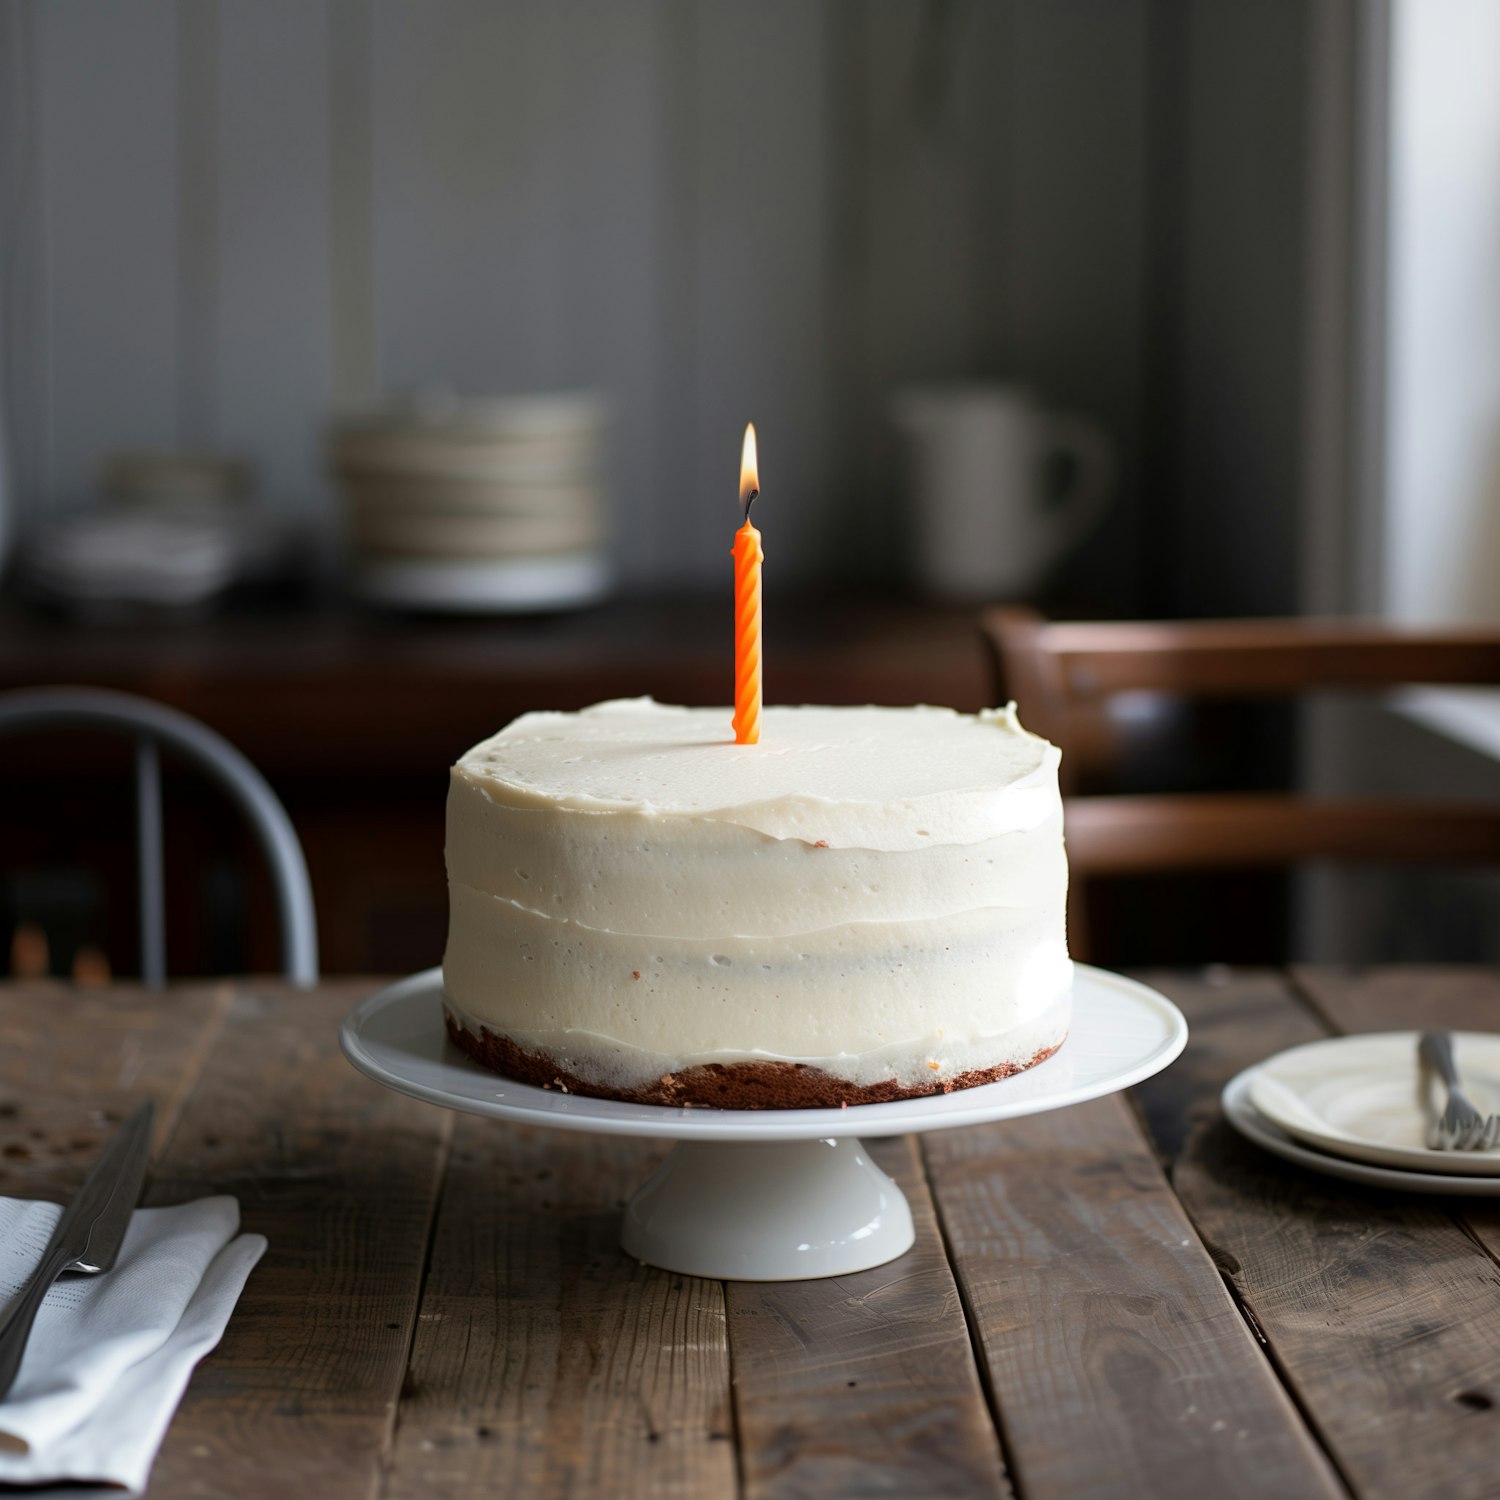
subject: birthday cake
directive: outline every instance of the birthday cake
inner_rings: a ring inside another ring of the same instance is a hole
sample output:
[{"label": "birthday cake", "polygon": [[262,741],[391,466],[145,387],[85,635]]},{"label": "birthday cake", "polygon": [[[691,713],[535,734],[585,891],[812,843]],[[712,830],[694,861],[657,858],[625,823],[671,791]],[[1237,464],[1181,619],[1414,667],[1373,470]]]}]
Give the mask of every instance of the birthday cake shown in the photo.
[{"label": "birthday cake", "polygon": [[1021,728],[1012,707],[971,716],[940,708],[767,708],[758,745],[733,744],[727,710],[685,709],[643,699],[602,703],[578,713],[529,713],[464,755],[453,769],[446,817],[450,928],[443,969],[446,1024],[455,1043],[495,1072],[544,1087],[660,1105],[763,1108],[855,1105],[966,1088],[1012,1075],[1053,1054],[1068,1033],[1072,973],[1063,931],[1066,882],[1057,748]]}]

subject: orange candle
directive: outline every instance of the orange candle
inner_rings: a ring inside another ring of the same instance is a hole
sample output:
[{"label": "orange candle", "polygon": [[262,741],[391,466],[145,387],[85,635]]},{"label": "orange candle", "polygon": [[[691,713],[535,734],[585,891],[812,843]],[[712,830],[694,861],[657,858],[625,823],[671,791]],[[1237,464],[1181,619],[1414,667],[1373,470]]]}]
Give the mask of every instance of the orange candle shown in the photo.
[{"label": "orange candle", "polygon": [[762,553],[760,532],[750,523],[750,509],[759,492],[755,429],[747,423],[742,450],[740,497],[744,510],[744,523],[735,536],[733,551],[735,574],[735,687],[733,724],[737,744],[753,745],[759,742],[762,704]]}]

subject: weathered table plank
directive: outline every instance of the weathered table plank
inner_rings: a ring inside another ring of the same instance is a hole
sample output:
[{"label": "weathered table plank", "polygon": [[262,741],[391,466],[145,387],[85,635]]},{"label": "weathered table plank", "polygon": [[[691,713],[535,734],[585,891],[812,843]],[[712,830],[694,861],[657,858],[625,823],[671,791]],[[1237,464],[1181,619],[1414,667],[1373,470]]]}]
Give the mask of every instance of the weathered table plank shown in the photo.
[{"label": "weathered table plank", "polygon": [[722,1286],[644,1267],[626,1256],[617,1245],[622,1199],[647,1176],[664,1152],[654,1143],[512,1126],[465,1116],[457,1120],[386,1493],[392,1497],[594,1496],[711,1499],[737,1491]]},{"label": "weathered table plank", "polygon": [[1290,971],[1295,985],[1333,1029],[1346,1033],[1429,1028],[1494,1030],[1500,1026],[1500,972],[1465,967],[1391,966],[1369,969],[1297,965]]},{"label": "weathered table plank", "polygon": [[1338,1496],[1341,1488],[1264,1358],[1146,1145],[1138,1124],[1123,1100],[1112,1098],[1029,1119],[931,1135],[923,1139],[934,1193],[999,1413],[1009,1463],[1027,1497],[1134,1494],[1201,1500],[1201,1496]]},{"label": "weathered table plank", "polygon": [[156,1149],[170,1137],[183,1101],[219,1033],[232,999],[228,985],[175,989],[169,997],[129,986],[94,992],[52,983],[29,983],[0,989],[0,1191],[7,1195],[61,1199],[69,1197],[113,1130],[143,1098],[156,1100]]},{"label": "weathered table plank", "polygon": [[393,1422],[409,1347],[450,1115],[371,1084],[348,1065],[337,1048],[337,1024],[370,984],[350,980],[303,993],[276,985],[243,985],[158,1166],[149,1201],[179,1201],[215,1192],[239,1197],[244,1228],[267,1234],[270,1249],[252,1274],[219,1348],[197,1370],[156,1464],[152,1494],[203,1497],[315,1496],[327,1500],[374,1495]]},{"label": "weathered table plank", "polygon": [[[1337,1031],[1352,1032],[1440,1027],[1455,1030],[1493,1031],[1500,1023],[1500,973],[1466,967],[1447,968],[1383,966],[1376,970],[1298,966],[1291,973],[1297,988]],[[1474,1199],[1450,1203],[1463,1227],[1500,1263],[1500,1208],[1493,1199]],[[1500,1379],[1462,1392],[1464,1404],[1475,1410],[1490,1410],[1500,1405]]]},{"label": "weathered table plank", "polygon": [[1394,1198],[1302,1172],[1243,1144],[1220,1120],[1217,1091],[1239,1067],[1328,1030],[1492,1026],[1500,1011],[1500,976],[1474,970],[1295,970],[1293,986],[1277,973],[1153,976],[1188,1012],[1194,1036],[1179,1063],[1129,1096],[1029,1120],[924,1138],[930,1197],[911,1141],[875,1147],[913,1201],[919,1245],[901,1262],[837,1281],[721,1287],[638,1267],[617,1250],[618,1208],[660,1150],[644,1144],[497,1127],[409,1102],[362,1079],[337,1054],[337,1021],[370,984],[327,985],[311,996],[272,985],[91,993],[48,984],[0,989],[0,1191],[60,1196],[71,1190],[116,1118],[145,1094],[159,1100],[161,1147],[151,1201],[230,1191],[271,1242],[217,1351],[197,1371],[153,1476],[153,1496],[470,1497],[481,1493],[781,1497],[997,1494],[1013,1483],[1026,1500],[1065,1495],[1477,1496],[1500,1491],[1500,1211],[1483,1203]]},{"label": "weathered table plank", "polygon": [[914,1143],[905,1138],[870,1143],[875,1160],[901,1185],[912,1207],[917,1242],[906,1256],[885,1266],[828,1281],[727,1284],[726,1291],[744,1491],[751,1500],[788,1500],[792,1497],[918,1496],[957,1497],[1005,1494],[1008,1482],[958,1294]]},{"label": "weathered table plank", "polygon": [[1175,1190],[1266,1340],[1277,1364],[1352,1489],[1369,1500],[1493,1495],[1500,1481],[1500,1417],[1488,1403],[1500,1392],[1500,1279],[1493,1261],[1435,1200],[1368,1191],[1285,1164],[1239,1139],[1209,1104],[1229,1075],[1287,1045],[1314,1038],[1322,1029],[1277,981],[1263,975],[1230,976],[1216,986],[1163,975],[1156,980],[1185,1010],[1194,1032],[1186,1059],[1139,1090],[1161,1142],[1172,1151]]},{"label": "weathered table plank", "polygon": [[1268,970],[1235,970],[1216,965],[1203,977],[1188,977],[1178,973],[1148,973],[1137,976],[1175,1000],[1187,1017],[1191,1033],[1185,1051],[1169,1068],[1133,1089],[1129,1095],[1170,1171],[1194,1131],[1222,1123],[1220,1095],[1225,1082],[1246,1065],[1280,1051],[1327,1035],[1317,1020],[1293,1000],[1284,975]]}]

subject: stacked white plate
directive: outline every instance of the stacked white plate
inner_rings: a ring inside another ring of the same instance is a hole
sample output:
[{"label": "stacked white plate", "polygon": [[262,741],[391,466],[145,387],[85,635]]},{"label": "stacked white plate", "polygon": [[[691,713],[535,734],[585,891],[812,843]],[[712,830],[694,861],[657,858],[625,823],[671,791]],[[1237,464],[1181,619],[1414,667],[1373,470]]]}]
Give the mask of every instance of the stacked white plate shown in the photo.
[{"label": "stacked white plate", "polygon": [[432,398],[406,403],[335,425],[329,441],[333,466],[343,492],[359,590],[374,602],[425,609],[505,611],[570,607],[595,601],[608,588],[603,467],[607,409],[602,399],[587,392],[489,399]]},{"label": "stacked white plate", "polygon": [[[1327,1039],[1292,1048],[1240,1073],[1225,1087],[1221,1101],[1228,1121],[1244,1136],[1285,1159],[1345,1180],[1409,1192],[1500,1197],[1500,1150],[1439,1151],[1426,1145],[1430,1129],[1443,1110],[1446,1096],[1441,1082],[1418,1065],[1419,1032],[1389,1032]],[[1483,1114],[1500,1111],[1500,1035],[1460,1032],[1452,1034],[1455,1060],[1466,1095]]]},{"label": "stacked white plate", "polygon": [[203,604],[233,584],[275,575],[285,550],[283,528],[251,503],[252,476],[247,463],[215,453],[141,452],[116,453],[107,459],[102,474],[103,502],[41,519],[23,538],[18,570],[23,589],[42,600],[86,613],[122,608],[183,608]]}]

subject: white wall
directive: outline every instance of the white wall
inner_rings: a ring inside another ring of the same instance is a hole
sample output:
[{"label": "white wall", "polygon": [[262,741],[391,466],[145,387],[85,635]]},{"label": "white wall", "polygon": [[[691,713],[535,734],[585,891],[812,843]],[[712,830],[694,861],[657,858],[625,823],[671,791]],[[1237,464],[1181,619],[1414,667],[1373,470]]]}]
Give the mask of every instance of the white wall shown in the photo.
[{"label": "white wall", "polygon": [[[1309,570],[1343,586],[1316,596],[1322,607],[1426,624],[1500,620],[1500,7],[1491,0],[1389,0],[1388,27],[1378,34],[1378,77],[1363,79],[1383,116],[1365,134],[1366,184],[1379,184],[1379,213],[1367,217],[1356,208],[1357,281],[1371,295],[1356,306],[1350,332],[1351,492],[1333,527],[1309,533],[1310,540],[1341,543],[1352,561],[1342,568],[1309,556]],[[1500,801],[1500,694],[1492,690],[1415,689],[1390,703],[1334,701],[1315,704],[1305,726],[1304,784],[1325,794]],[[1299,947],[1309,958],[1366,962],[1397,959],[1494,961],[1500,954],[1500,877],[1489,871],[1337,870],[1317,872],[1304,891]]]},{"label": "white wall", "polygon": [[929,4],[903,0],[422,0],[10,0],[0,15],[0,74],[7,90],[0,235],[10,401],[19,487],[28,510],[84,499],[110,449],[157,444],[225,445],[255,460],[267,503],[331,535],[333,512],[318,436],[333,404],[437,383],[475,392],[600,385],[616,398],[613,474],[621,571],[635,585],[720,580],[743,420],[759,422],[776,581],[899,570],[903,550],[884,395],[906,378],[1015,375],[1106,422],[1123,448],[1126,493],[1082,566],[1107,608],[1130,609],[1144,547],[1138,472],[1148,331],[1144,294],[1149,0]]},{"label": "white wall", "polygon": [[1392,25],[1388,270],[1387,503],[1383,556],[1386,611],[1393,617],[1413,621],[1500,620],[1500,6],[1492,0],[1393,0]]}]

